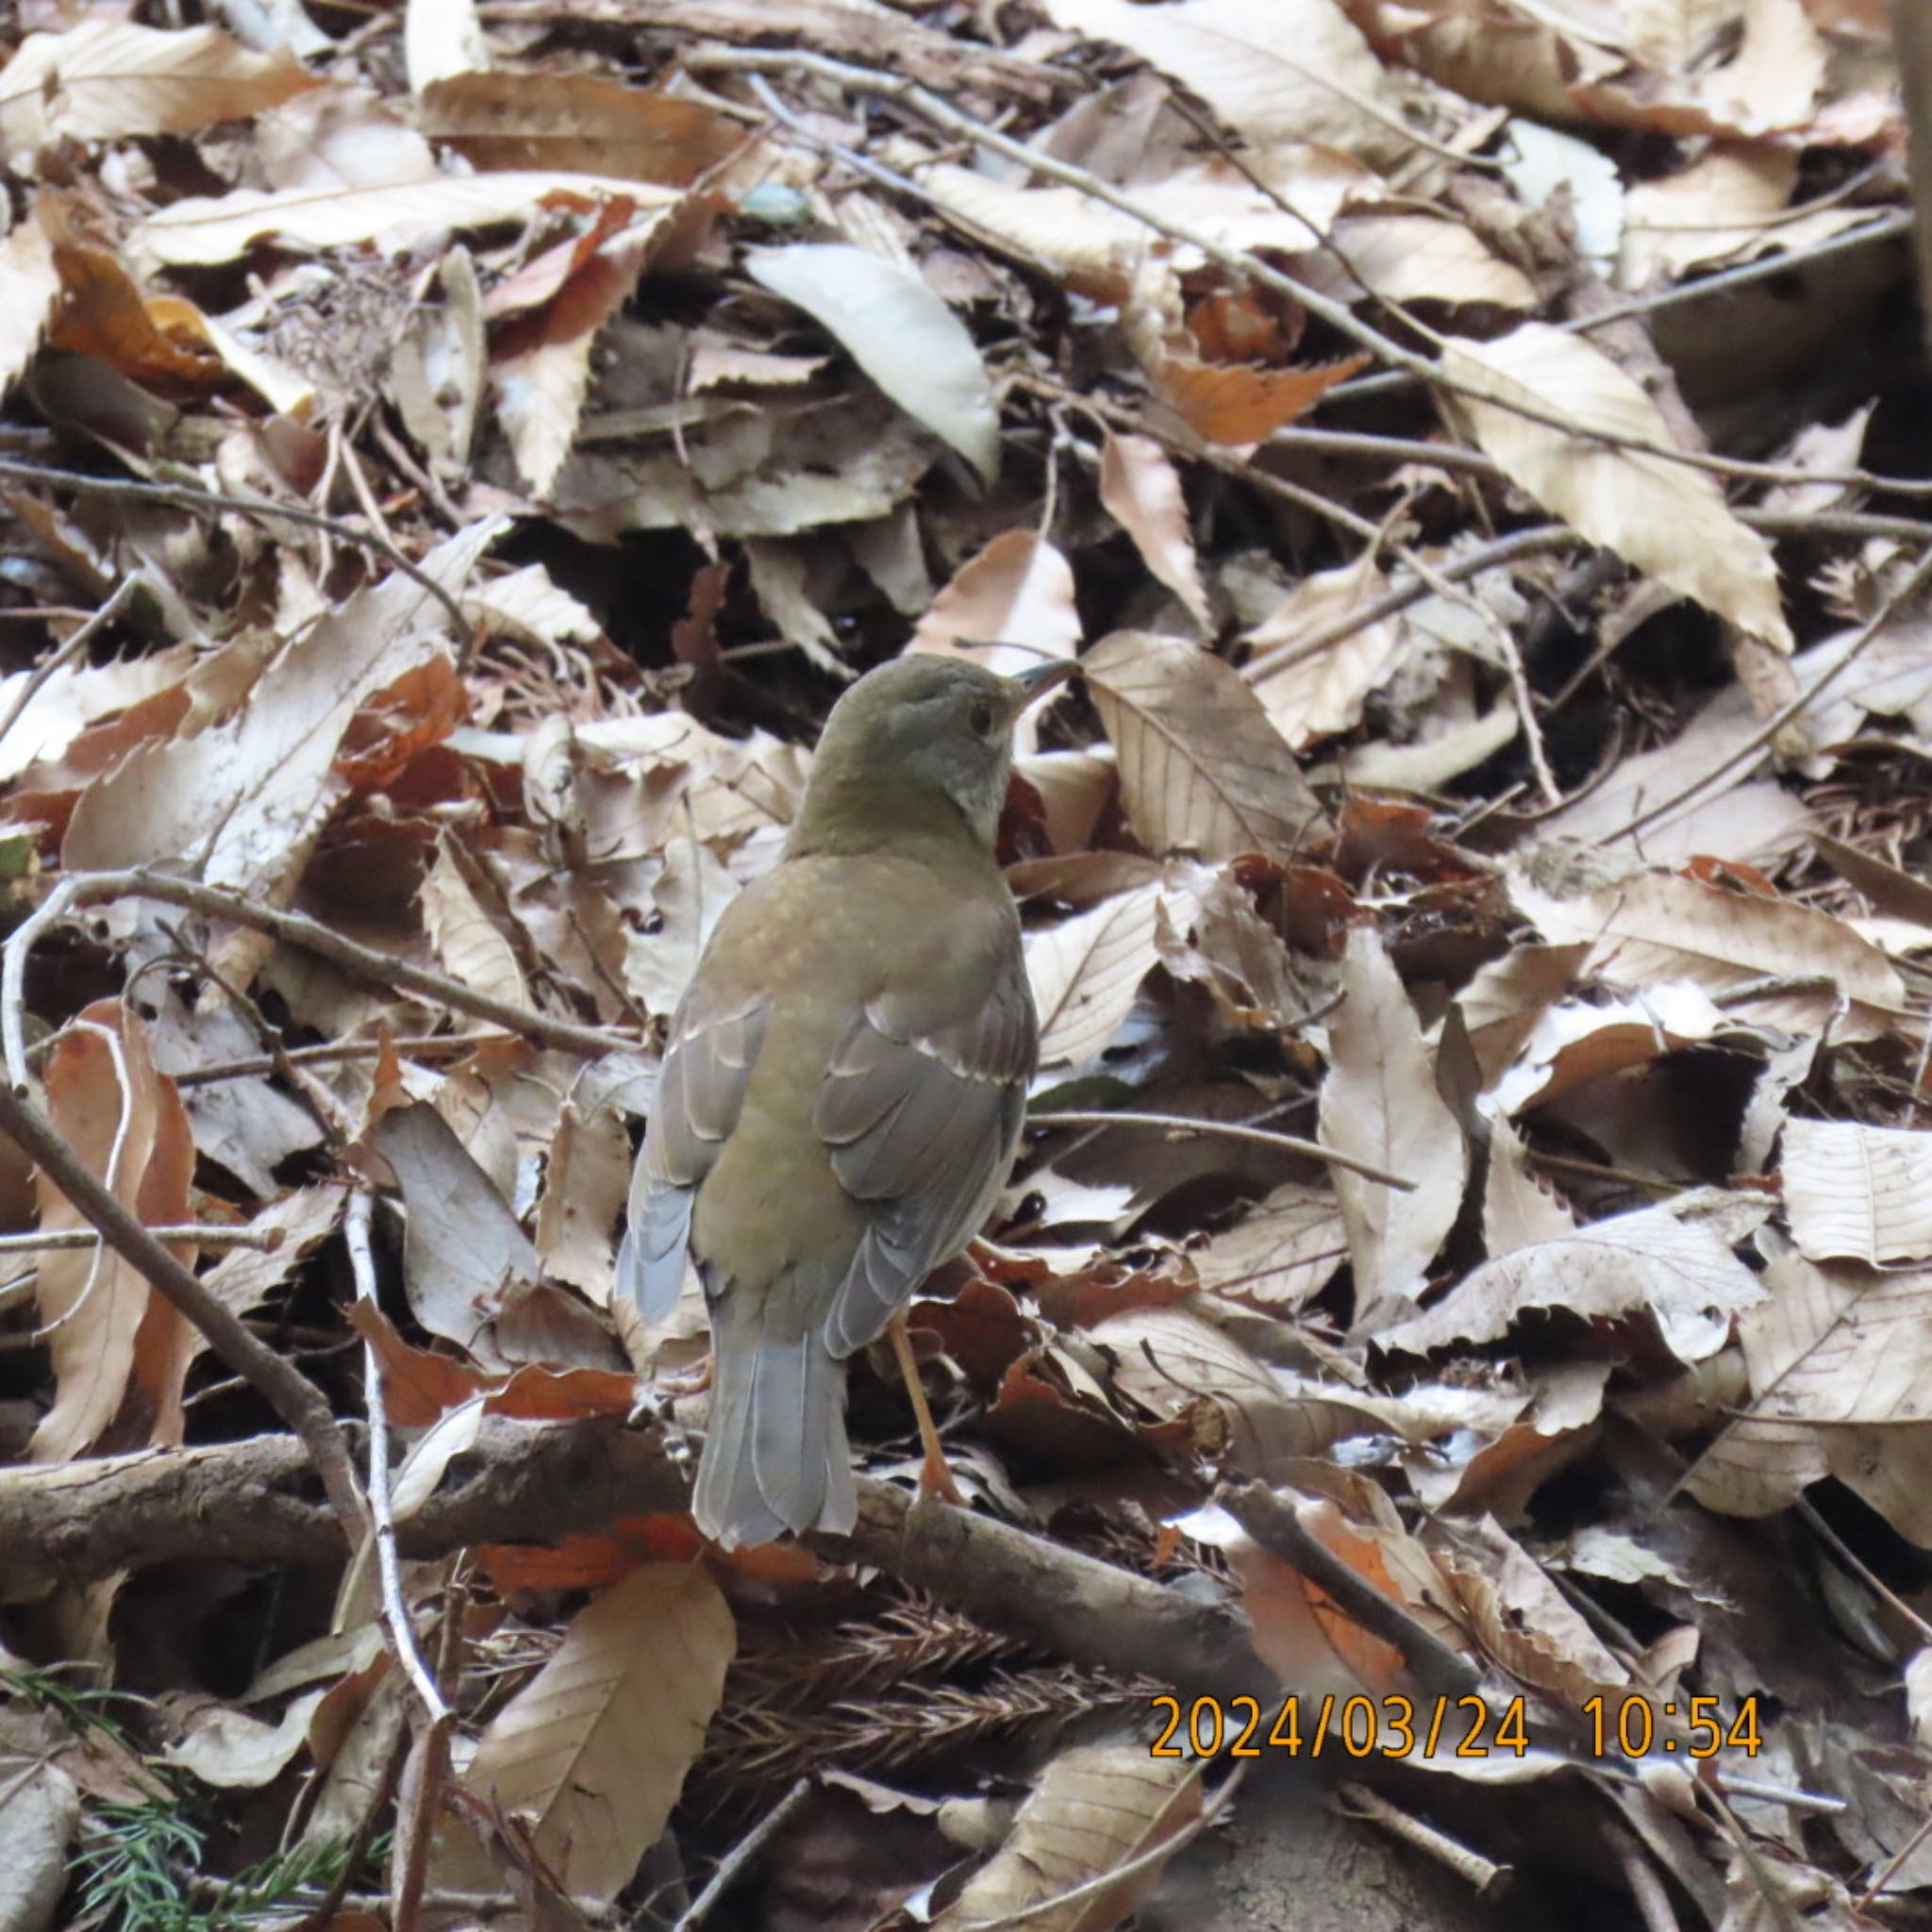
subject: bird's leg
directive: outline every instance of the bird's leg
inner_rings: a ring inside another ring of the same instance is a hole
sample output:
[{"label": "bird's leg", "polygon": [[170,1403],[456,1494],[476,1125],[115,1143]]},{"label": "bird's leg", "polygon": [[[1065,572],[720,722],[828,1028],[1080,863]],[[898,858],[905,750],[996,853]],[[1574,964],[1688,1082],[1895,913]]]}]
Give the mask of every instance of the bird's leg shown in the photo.
[{"label": "bird's leg", "polygon": [[922,1496],[937,1496],[962,1508],[968,1505],[954,1480],[932,1416],[909,1335],[907,1314],[903,1309],[891,1315],[888,1326],[894,1353],[908,1394],[924,1451],[921,1483]]},{"label": "bird's leg", "polygon": [[681,1373],[660,1374],[655,1378],[655,1388],[668,1398],[680,1398],[701,1394],[709,1391],[713,1382],[715,1359],[714,1354],[708,1351],[695,1366]]}]

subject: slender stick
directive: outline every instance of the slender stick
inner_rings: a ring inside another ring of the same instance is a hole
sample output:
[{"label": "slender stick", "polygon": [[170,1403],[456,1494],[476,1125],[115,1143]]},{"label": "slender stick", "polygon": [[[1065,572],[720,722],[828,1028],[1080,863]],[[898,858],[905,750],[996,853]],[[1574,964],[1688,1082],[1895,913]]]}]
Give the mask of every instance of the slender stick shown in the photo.
[{"label": "slender stick", "polygon": [[759,1852],[801,1807],[813,1787],[812,1778],[800,1777],[778,1803],[721,1861],[697,1897],[675,1924],[674,1932],[695,1932],[720,1899]]},{"label": "slender stick", "polygon": [[102,629],[114,621],[130,602],[141,579],[131,575],[124,578],[104,605],[75,630],[60,647],[31,671],[0,723],[0,741],[4,741],[38,694],[59,670],[82,657]]},{"label": "slender stick", "polygon": [[164,484],[111,478],[0,457],[0,475],[75,491],[81,494],[114,499],[159,502],[192,508],[223,508],[321,529],[376,555],[440,604],[455,624],[459,638],[468,635],[472,624],[452,593],[391,542],[354,525],[316,511],[260,499],[238,496],[182,483]]},{"label": "slender stick", "polygon": [[259,1340],[103,1185],[32,1103],[8,1086],[0,1085],[0,1128],[101,1234],[103,1241],[140,1273],[200,1333],[225,1362],[258,1391],[300,1440],[318,1474],[346,1537],[355,1542],[368,1521],[345,1440],[323,1394],[296,1369]]},{"label": "slender stick", "polygon": [[150,897],[255,929],[325,958],[365,981],[423,995],[543,1044],[590,1058],[637,1047],[635,1040],[529,1010],[476,991],[453,978],[350,940],[311,918],[269,908],[236,893],[145,868],[122,871],[69,874],[8,941],[0,956],[0,1034],[4,1034],[8,1077],[17,1088],[25,1085],[25,1053],[20,1020],[26,957],[42,929],[80,905],[125,897]]},{"label": "slender stick", "polygon": [[[158,1241],[165,1243],[191,1243],[208,1249],[251,1248],[272,1253],[282,1244],[283,1232],[211,1223],[149,1225],[146,1230]],[[97,1244],[104,1238],[96,1227],[63,1230],[38,1230],[0,1235],[0,1256],[85,1248]]]},{"label": "slender stick", "polygon": [[[380,1360],[372,1342],[363,1342],[365,1404],[369,1429],[367,1490],[385,1622],[392,1651],[431,1724],[447,1719],[449,1708],[417,1645],[412,1619],[401,1584],[389,1467],[391,1444]],[[344,1229],[358,1301],[375,1310],[377,1300],[375,1272],[371,1241],[372,1197],[365,1188],[358,1188],[350,1195]]]},{"label": "slender stick", "polygon": [[1027,1116],[1028,1127],[1084,1127],[1141,1126],[1160,1129],[1176,1137],[1200,1134],[1252,1142],[1313,1158],[1404,1191],[1412,1191],[1416,1182],[1324,1143],[1238,1123],[1126,1110],[1058,1110]]}]

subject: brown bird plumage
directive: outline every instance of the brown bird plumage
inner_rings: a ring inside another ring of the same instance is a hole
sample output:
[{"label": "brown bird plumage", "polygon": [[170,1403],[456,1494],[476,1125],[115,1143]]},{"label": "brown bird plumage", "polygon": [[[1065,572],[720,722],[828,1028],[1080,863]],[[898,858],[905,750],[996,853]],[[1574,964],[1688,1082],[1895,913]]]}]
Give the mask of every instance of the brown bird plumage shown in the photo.
[{"label": "brown bird plumage", "polygon": [[714,1391],[693,1502],[698,1525],[725,1548],[808,1530],[849,1530],[858,1507],[843,1418],[843,1359],[877,1337],[931,1270],[959,1251],[981,1224],[1009,1169],[1037,1058],[1038,1026],[1022,957],[1019,920],[992,851],[1010,765],[1012,722],[1032,694],[1069,667],[1009,680],[960,660],[915,655],[873,671],[843,694],[825,725],[798,817],[780,862],[736,899],[722,917],[675,1014],[634,1182],[619,1277],[650,1321],[667,1315],[680,1290],[687,1249],[697,1263],[713,1326]]}]

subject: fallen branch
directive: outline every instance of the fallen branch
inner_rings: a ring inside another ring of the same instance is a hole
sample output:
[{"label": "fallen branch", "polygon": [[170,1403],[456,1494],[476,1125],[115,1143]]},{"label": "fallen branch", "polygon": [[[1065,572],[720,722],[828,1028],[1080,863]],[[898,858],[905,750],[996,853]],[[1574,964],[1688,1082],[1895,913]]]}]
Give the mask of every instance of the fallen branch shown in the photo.
[{"label": "fallen branch", "polygon": [[[861,1518],[851,1537],[815,1540],[824,1557],[879,1568],[987,1626],[1014,1634],[1073,1661],[1217,1694],[1278,1694],[1278,1686],[1249,1647],[1245,1619],[1237,1608],[1165,1585],[984,1515],[913,1501],[897,1484],[860,1479]],[[283,1436],[265,1436],[231,1443],[44,1467],[0,1468],[0,1534],[6,1594],[20,1597],[166,1560],[214,1557],[247,1565],[340,1563],[350,1548],[331,1513],[313,1493],[313,1476],[299,1444]],[[625,1517],[687,1508],[690,1487],[657,1429],[630,1427],[613,1417],[559,1424],[487,1418],[475,1448],[456,1459],[438,1492],[396,1528],[402,1556],[425,1559],[480,1541],[552,1544],[567,1535],[596,1532]]]}]

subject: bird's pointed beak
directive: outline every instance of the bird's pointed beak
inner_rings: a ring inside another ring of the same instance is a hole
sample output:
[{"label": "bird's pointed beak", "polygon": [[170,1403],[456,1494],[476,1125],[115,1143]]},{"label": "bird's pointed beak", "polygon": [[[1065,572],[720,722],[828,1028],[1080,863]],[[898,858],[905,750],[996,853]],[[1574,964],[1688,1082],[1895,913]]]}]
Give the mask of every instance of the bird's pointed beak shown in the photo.
[{"label": "bird's pointed beak", "polygon": [[1015,710],[1023,710],[1046,692],[1055,689],[1077,674],[1078,666],[1073,659],[1055,658],[1044,660],[1024,671],[1012,675],[1011,681],[1020,688],[1023,694]]}]

